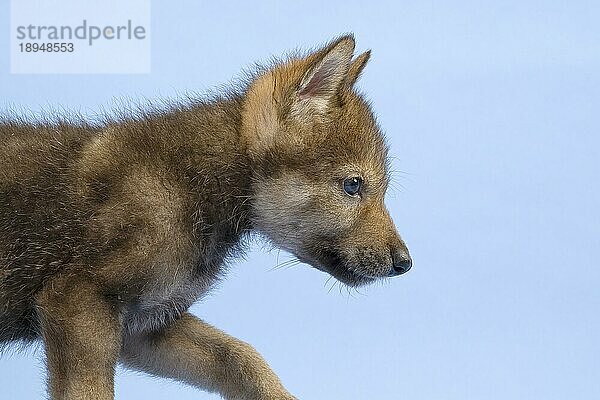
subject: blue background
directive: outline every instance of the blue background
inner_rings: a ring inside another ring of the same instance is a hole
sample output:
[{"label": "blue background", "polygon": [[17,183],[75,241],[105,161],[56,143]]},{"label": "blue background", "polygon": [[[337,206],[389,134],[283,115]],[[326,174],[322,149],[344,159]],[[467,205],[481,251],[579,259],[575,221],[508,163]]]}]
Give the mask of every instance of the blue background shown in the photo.
[{"label": "blue background", "polygon": [[[268,253],[258,244],[209,298],[193,307],[193,312],[228,332],[253,344],[267,359],[289,389],[301,399],[600,399],[600,262],[600,189],[598,184],[600,133],[600,4],[596,1],[490,1],[436,2],[419,0],[394,2],[339,1],[281,2],[152,2],[152,74],[141,75],[9,75],[9,58],[0,58],[0,106],[44,112],[59,106],[88,115],[117,106],[123,96],[134,99],[176,97],[188,90],[203,91],[229,81],[252,63],[298,48],[310,48],[346,31],[355,32],[358,52],[372,47],[374,54],[359,85],[372,101],[391,146],[396,183],[389,193],[388,206],[415,259],[415,266],[408,275],[354,293],[325,286],[327,276],[304,265],[276,270],[277,252]],[[44,392],[42,352],[29,350],[0,358],[0,399],[41,399]],[[120,370],[116,382],[117,399],[218,399],[183,385]],[[0,54],[8,55],[8,28],[0,37]],[[1,27],[9,26],[6,1],[0,9]]]}]

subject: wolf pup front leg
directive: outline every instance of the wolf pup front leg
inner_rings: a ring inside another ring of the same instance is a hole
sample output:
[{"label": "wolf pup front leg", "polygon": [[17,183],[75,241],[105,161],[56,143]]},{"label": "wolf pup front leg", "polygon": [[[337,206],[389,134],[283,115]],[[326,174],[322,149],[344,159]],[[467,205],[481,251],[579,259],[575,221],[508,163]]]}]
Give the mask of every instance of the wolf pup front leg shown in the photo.
[{"label": "wolf pup front leg", "polygon": [[221,394],[227,400],[291,400],[296,399],[282,386],[279,379],[256,350],[248,344],[230,336],[186,312],[178,321],[161,331],[155,333],[127,336],[124,341],[121,361],[127,367],[154,375],[179,380],[200,388]]},{"label": "wolf pup front leg", "polygon": [[41,333],[45,349],[48,374],[48,390],[52,400],[113,400],[114,375],[120,347],[121,335],[118,313],[106,300],[94,284],[84,279],[74,279],[70,275],[68,279],[54,279],[52,283],[39,293],[36,300]]}]

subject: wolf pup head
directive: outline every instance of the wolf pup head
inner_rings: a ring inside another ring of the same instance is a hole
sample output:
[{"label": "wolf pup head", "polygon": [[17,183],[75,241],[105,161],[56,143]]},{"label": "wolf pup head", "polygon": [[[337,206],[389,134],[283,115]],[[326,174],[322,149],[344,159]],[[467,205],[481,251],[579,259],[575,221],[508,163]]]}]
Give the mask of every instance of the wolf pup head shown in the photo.
[{"label": "wolf pup head", "polygon": [[386,144],[368,103],[352,88],[370,57],[370,51],[353,58],[355,43],[352,36],[343,36],[322,49],[302,58],[293,58],[262,73],[251,83],[244,100],[242,130],[253,165],[253,187],[252,210],[254,227],[279,247],[290,252],[300,260],[329,273],[347,285],[358,286],[381,278],[400,275],[411,268],[412,262],[407,248],[397,232],[383,201],[389,180]]}]

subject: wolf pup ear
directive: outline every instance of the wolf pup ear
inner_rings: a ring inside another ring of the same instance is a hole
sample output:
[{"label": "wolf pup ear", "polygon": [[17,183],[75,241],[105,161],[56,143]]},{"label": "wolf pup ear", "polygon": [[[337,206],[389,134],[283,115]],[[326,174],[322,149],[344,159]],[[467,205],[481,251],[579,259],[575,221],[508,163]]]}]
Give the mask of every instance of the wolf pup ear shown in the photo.
[{"label": "wolf pup ear", "polygon": [[371,50],[368,50],[355,58],[351,63],[347,77],[345,83],[348,87],[352,87],[356,82],[360,76],[363,70],[370,58],[371,54]]},{"label": "wolf pup ear", "polygon": [[343,83],[347,78],[355,45],[354,39],[351,35],[347,35],[340,38],[315,55],[316,59],[310,66],[302,79],[297,91],[298,101],[301,105],[309,105],[318,111],[325,111],[330,101],[339,91]]},{"label": "wolf pup ear", "polygon": [[284,120],[289,117],[307,126],[306,122],[316,116],[321,117],[328,113],[336,103],[340,93],[346,88],[346,82],[357,77],[360,70],[359,63],[354,67],[355,71],[349,76],[355,43],[353,35],[346,35],[335,40],[323,48],[303,58],[293,58],[263,72],[252,82],[244,96],[242,114],[242,134],[250,152],[255,156],[260,156],[278,141],[302,143],[303,139],[298,132],[284,129]]}]

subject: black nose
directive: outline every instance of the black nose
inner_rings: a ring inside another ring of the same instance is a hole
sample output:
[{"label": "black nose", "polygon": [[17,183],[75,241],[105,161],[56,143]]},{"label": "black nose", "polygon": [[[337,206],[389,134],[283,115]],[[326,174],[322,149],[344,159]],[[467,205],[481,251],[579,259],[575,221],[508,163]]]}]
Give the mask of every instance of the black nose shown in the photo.
[{"label": "black nose", "polygon": [[396,249],[391,251],[392,257],[392,265],[393,263],[392,269],[390,272],[390,276],[397,276],[403,274],[407,272],[411,269],[412,265],[412,260],[407,250],[405,249]]}]

